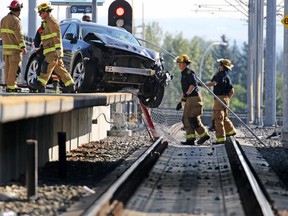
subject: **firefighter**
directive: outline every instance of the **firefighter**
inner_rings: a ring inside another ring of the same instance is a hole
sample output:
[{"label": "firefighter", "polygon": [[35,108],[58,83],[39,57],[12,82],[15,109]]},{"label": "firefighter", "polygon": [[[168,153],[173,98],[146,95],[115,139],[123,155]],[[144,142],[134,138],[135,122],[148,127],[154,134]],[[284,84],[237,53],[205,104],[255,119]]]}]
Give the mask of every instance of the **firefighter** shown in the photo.
[{"label": "firefighter", "polygon": [[200,94],[196,79],[196,76],[194,71],[188,68],[188,66],[191,62],[189,56],[185,54],[181,54],[183,55],[178,56],[176,60],[181,71],[181,85],[183,94],[180,101],[178,105],[178,110],[181,103],[185,102],[182,121],[184,126],[186,130],[186,142],[182,142],[183,145],[195,145],[196,136],[195,131],[196,131],[200,138],[196,144],[202,144],[206,141],[210,139],[209,135],[201,120],[201,116],[203,111],[203,105],[202,98]]},{"label": "firefighter", "polygon": [[43,53],[45,58],[41,66],[41,72],[38,78],[29,84],[31,89],[38,90],[38,92],[45,92],[45,88],[47,83],[50,78],[53,71],[60,77],[65,86],[62,90],[63,93],[70,93],[75,92],[75,84],[71,76],[65,67],[62,59],[63,55],[63,51],[61,34],[60,27],[58,23],[55,18],[51,14],[52,8],[50,2],[40,4],[37,8],[39,15],[42,19],[43,22],[42,27],[43,27],[41,35],[41,40],[43,47]]},{"label": "firefighter", "polygon": [[[230,101],[234,94],[234,90],[233,85],[229,76],[228,75],[228,71],[232,70],[233,65],[229,59],[222,59],[224,58],[216,60],[219,62],[217,75],[214,75],[211,81],[206,83],[205,82],[206,86],[213,86],[213,92],[225,105],[229,107]],[[229,112],[218,100],[214,99],[213,115],[212,117],[215,123],[215,128],[216,142],[212,144],[221,144],[225,142],[227,137],[236,135],[236,131],[232,122],[228,117]]]},{"label": "firefighter", "polygon": [[[44,28],[45,24],[42,20],[41,25],[38,29],[37,28],[36,34],[34,38],[35,53],[36,51],[38,65],[36,73],[37,73],[37,76],[39,76],[41,71],[41,66],[45,58],[45,57],[43,54],[43,46],[41,42],[41,34]],[[60,77],[59,77],[53,73],[50,78],[49,82],[52,81],[53,87],[53,93],[60,93],[59,85],[59,81]]]},{"label": "firefighter", "polygon": [[35,51],[37,55],[38,68],[37,69],[37,76],[39,76],[41,71],[41,66],[45,58],[45,56],[43,54],[43,46],[41,42],[41,34],[43,30],[43,28],[44,22],[42,22],[40,27],[37,29],[36,34],[34,40]]},{"label": "firefighter", "polygon": [[17,85],[17,77],[20,71],[22,63],[22,54],[26,54],[27,52],[25,45],[24,37],[22,33],[22,28],[19,16],[24,5],[17,0],[13,0],[8,7],[10,11],[1,21],[0,30],[1,28],[1,34],[3,46],[3,51],[5,66],[5,76],[6,92],[17,92],[22,90]]},{"label": "firefighter", "polygon": [[82,21],[91,22],[91,19],[89,15],[83,15],[82,20]]}]

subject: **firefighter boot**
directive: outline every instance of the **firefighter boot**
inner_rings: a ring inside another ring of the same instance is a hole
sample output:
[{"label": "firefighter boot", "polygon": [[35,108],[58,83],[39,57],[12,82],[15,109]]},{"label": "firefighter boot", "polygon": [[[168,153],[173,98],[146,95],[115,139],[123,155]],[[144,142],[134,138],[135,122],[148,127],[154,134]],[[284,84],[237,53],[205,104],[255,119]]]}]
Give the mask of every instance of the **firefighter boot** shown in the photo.
[{"label": "firefighter boot", "polygon": [[189,140],[184,141],[186,142],[181,142],[182,145],[192,145],[190,146],[195,145],[195,140],[193,139]]},{"label": "firefighter boot", "polygon": [[73,82],[73,84],[66,86],[62,88],[62,93],[75,93],[75,85]]},{"label": "firefighter boot", "polygon": [[14,93],[21,92],[21,88],[17,87],[9,88],[11,87],[6,87],[6,92],[9,93]]},{"label": "firefighter boot", "polygon": [[29,86],[30,90],[35,91],[36,89],[38,93],[45,93],[45,87],[40,81],[36,80],[36,81],[30,83]]},{"label": "firefighter boot", "polygon": [[200,145],[205,143],[206,141],[210,139],[210,137],[208,134],[198,140],[197,143],[198,144]]}]

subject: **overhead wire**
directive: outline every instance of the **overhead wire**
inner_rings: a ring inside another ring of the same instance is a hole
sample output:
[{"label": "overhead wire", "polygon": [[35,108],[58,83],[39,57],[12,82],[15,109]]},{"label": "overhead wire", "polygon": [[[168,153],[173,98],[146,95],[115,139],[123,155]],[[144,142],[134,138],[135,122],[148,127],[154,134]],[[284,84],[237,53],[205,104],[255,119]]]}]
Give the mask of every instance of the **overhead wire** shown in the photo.
[{"label": "overhead wire", "polygon": [[[238,8],[227,0],[224,1],[230,5],[230,6],[234,8],[245,16],[248,17],[248,15],[247,11],[243,12],[242,10],[238,10],[240,9]],[[246,13],[245,14],[245,12],[246,12]]]}]

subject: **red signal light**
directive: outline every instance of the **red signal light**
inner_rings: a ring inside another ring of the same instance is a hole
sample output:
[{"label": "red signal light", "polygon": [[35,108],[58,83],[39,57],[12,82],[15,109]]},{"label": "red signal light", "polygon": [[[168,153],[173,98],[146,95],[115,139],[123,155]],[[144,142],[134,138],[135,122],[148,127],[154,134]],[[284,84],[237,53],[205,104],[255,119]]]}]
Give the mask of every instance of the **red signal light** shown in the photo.
[{"label": "red signal light", "polygon": [[125,13],[125,9],[121,6],[119,7],[117,7],[115,11],[117,16],[123,16]]},{"label": "red signal light", "polygon": [[111,26],[116,26],[121,27],[125,29],[129,32],[132,33],[132,8],[130,4],[125,0],[114,0],[110,5],[108,11],[108,25]]}]

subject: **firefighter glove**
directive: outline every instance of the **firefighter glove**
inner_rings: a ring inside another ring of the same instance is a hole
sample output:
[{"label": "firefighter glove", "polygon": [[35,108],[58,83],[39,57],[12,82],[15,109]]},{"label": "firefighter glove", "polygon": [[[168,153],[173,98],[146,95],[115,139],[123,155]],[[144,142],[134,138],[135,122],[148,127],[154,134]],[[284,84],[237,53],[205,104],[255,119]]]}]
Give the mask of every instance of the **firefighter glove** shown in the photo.
[{"label": "firefighter glove", "polygon": [[56,49],[56,54],[58,58],[61,58],[61,49]]},{"label": "firefighter glove", "polygon": [[182,109],[182,103],[179,102],[176,107],[177,112],[178,111]]}]

